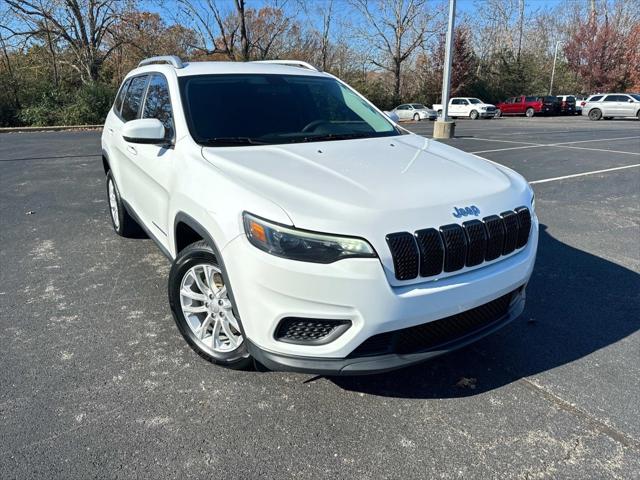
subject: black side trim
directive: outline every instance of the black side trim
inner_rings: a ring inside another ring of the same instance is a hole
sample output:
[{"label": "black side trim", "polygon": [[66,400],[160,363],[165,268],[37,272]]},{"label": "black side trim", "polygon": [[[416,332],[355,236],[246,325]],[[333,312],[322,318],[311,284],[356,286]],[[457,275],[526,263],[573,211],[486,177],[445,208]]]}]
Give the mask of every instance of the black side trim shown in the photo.
[{"label": "black side trim", "polygon": [[154,242],[165,256],[171,261],[173,261],[173,258],[170,252],[166,248],[144,223],[142,222],[140,218],[135,211],[127,201],[121,198],[122,201],[128,213]]}]

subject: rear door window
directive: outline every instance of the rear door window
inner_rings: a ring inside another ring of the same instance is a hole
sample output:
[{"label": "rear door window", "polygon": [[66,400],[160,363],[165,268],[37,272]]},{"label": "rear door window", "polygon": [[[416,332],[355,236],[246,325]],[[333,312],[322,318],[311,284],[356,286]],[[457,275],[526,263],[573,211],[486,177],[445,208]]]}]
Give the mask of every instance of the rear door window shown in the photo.
[{"label": "rear door window", "polygon": [[143,76],[134,77],[131,82],[125,96],[121,112],[122,119],[126,122],[138,118],[141,103],[148,79],[148,75],[141,75]]},{"label": "rear door window", "polygon": [[536,101],[536,97],[530,96],[529,97],[525,97],[525,101],[528,102],[532,102]]},{"label": "rear door window", "polygon": [[605,97],[603,101],[606,102],[616,102],[620,101],[618,95],[609,95]]},{"label": "rear door window", "polygon": [[121,114],[120,113],[125,95],[130,83],[130,79],[127,79],[123,84],[120,89],[113,106],[114,110],[117,114]]},{"label": "rear door window", "polygon": [[602,95],[597,95],[588,99],[587,101],[592,102],[600,101],[602,99]]},{"label": "rear door window", "polygon": [[168,83],[163,74],[153,74],[150,79],[144,104],[143,113],[142,118],[156,118],[162,122],[166,130],[166,138],[171,139],[174,135],[174,123]]}]

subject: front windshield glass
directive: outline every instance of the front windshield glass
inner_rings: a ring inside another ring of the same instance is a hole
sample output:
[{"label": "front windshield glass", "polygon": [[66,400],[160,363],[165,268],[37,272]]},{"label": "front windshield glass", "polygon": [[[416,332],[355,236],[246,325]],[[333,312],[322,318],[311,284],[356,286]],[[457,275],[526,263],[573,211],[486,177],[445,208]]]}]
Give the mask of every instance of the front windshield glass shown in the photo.
[{"label": "front windshield glass", "polygon": [[387,119],[351,90],[334,79],[312,76],[260,74],[228,74],[217,75],[188,76],[180,78],[180,88],[188,124],[192,137],[201,145],[222,146],[292,143],[365,138],[397,135],[401,134]]},{"label": "front windshield glass", "polygon": [[632,94],[629,96],[633,97],[636,101],[640,101],[640,94]]},{"label": "front windshield glass", "polygon": [[482,103],[479,99],[475,98],[470,98],[468,99],[471,104],[480,104]]}]

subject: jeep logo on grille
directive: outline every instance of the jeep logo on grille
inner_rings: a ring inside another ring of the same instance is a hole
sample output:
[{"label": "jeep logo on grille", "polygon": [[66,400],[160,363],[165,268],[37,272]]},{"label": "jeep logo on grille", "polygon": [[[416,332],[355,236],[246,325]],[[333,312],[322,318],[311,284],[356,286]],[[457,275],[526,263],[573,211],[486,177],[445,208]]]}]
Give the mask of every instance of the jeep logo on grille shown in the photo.
[{"label": "jeep logo on grille", "polygon": [[477,216],[481,213],[478,207],[474,205],[470,206],[461,208],[455,207],[454,208],[453,216],[456,218],[459,218],[468,216],[472,215],[473,216]]}]

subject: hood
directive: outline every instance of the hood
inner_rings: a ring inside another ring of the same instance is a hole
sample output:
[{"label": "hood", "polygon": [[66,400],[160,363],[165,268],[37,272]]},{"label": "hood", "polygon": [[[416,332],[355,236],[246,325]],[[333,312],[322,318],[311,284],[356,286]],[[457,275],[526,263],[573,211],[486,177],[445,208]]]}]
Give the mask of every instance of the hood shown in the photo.
[{"label": "hood", "polygon": [[[420,277],[403,283],[394,278],[391,254],[386,242],[386,234],[404,231],[413,232],[420,229],[464,222],[477,217],[456,217],[454,208],[464,209],[473,205],[480,218],[531,203],[530,187],[521,176],[506,168],[433,140],[411,134],[392,137],[266,146],[202,148],[203,157],[239,185],[276,204],[286,212],[295,227],[307,230],[359,237],[368,240],[378,254],[388,280],[393,285],[421,282]],[[261,211],[252,211],[255,215],[267,217]]]},{"label": "hood", "polygon": [[[296,227],[311,230],[370,238],[373,229],[381,229],[384,234],[397,231],[406,231],[464,221],[471,218],[456,219],[453,215],[454,207],[478,206],[482,217],[527,204],[529,187],[524,179],[510,170],[433,140],[411,134],[391,137],[265,146],[235,147],[204,147],[202,151],[204,158],[245,187],[277,204],[285,210]],[[379,237],[382,232],[376,231],[375,236]]]}]

